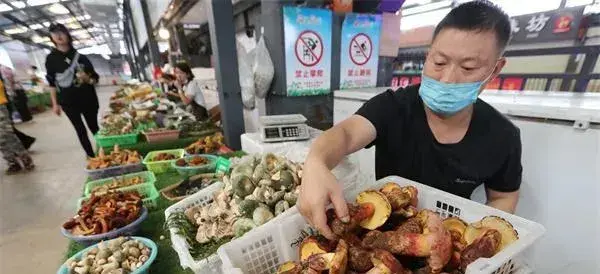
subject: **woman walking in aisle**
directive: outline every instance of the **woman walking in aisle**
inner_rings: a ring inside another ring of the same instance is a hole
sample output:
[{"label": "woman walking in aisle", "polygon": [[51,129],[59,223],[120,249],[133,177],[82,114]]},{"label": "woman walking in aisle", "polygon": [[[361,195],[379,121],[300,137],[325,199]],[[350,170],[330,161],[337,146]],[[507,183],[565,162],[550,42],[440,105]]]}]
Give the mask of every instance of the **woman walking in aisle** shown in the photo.
[{"label": "woman walking in aisle", "polygon": [[65,26],[61,24],[52,24],[49,29],[52,43],[56,46],[47,57],[46,60],[47,81],[51,89],[51,95],[53,110],[59,116],[62,109],[71,122],[75,129],[80,142],[88,157],[95,157],[94,151],[88,138],[86,128],[83,122],[82,115],[91,133],[96,134],[99,129],[97,118],[99,106],[96,90],[94,85],[98,82],[99,76],[95,71],[93,66],[87,57],[78,53],[72,46],[72,38]]},{"label": "woman walking in aisle", "polygon": [[0,79],[0,151],[3,157],[7,161],[8,169],[4,172],[8,175],[10,175],[24,170],[29,171],[35,168],[32,159],[23,145],[14,133],[10,114],[7,107],[8,101],[3,81]]}]

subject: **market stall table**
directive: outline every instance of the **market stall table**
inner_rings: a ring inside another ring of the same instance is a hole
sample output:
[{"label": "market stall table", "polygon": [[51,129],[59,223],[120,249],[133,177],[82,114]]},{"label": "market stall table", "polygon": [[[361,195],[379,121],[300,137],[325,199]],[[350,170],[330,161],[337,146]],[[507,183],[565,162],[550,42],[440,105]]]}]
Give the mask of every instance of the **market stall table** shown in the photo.
[{"label": "market stall table", "polygon": [[[172,149],[179,148],[183,148],[197,141],[201,138],[214,134],[217,130],[212,131],[207,131],[206,134],[197,136],[190,137],[180,138],[176,140],[167,141],[156,143],[150,143],[143,141],[135,144],[123,145],[119,145],[120,148],[134,150],[138,151],[140,154],[144,155],[151,151],[160,150]],[[111,146],[107,147],[101,147],[104,149],[105,153],[109,153],[114,148]],[[141,135],[137,138],[143,138]]]},{"label": "market stall table", "polygon": [[[179,263],[179,259],[176,253],[171,246],[171,241],[169,238],[169,232],[163,226],[165,221],[164,210],[171,205],[175,203],[167,200],[161,195],[158,199],[157,208],[150,211],[147,218],[143,223],[140,230],[135,236],[140,236],[148,238],[154,241],[158,247],[158,255],[156,260],[152,265],[150,269],[153,273],[193,273],[192,271],[182,269]],[[156,180],[155,185],[158,190],[171,185],[175,184],[183,179],[183,176],[179,175],[175,170],[160,174],[156,174]],[[65,256],[62,262],[86,247],[71,241],[68,246]],[[239,151],[222,156],[227,158],[241,156],[246,153]],[[164,236],[163,240],[160,236]]]}]

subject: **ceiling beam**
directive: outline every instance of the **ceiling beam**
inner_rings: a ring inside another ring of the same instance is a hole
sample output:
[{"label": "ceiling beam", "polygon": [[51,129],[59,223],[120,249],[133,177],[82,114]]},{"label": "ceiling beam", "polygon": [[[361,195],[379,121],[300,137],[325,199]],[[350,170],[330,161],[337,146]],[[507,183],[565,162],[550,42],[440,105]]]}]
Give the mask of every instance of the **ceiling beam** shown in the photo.
[{"label": "ceiling beam", "polygon": [[[68,5],[63,5],[69,12],[72,17],[76,19],[76,23],[77,21],[81,27],[86,30],[86,31],[94,41],[98,44],[98,42],[94,36],[86,26],[84,26],[83,22],[78,19],[77,20],[77,16]],[[83,11],[83,9],[79,5],[80,10]],[[84,16],[84,12],[82,12],[82,16]],[[81,42],[81,41],[79,38],[78,40]]]},{"label": "ceiling beam", "polygon": [[[32,30],[32,29],[29,28],[29,24],[26,23],[15,17],[11,14],[7,13],[8,14],[2,14],[2,16],[3,16],[14,23],[14,24],[19,25],[28,29],[28,30]],[[48,32],[37,29],[38,30],[33,30],[34,32],[41,36],[48,36],[49,34]],[[9,6],[14,9],[15,8],[12,4],[11,2],[6,1],[2,0],[1,2],[8,5]],[[3,30],[6,31],[6,30],[7,29]]]},{"label": "ceiling beam", "polygon": [[52,50],[54,48],[50,46],[45,44],[41,44],[35,43],[30,39],[27,37],[26,37],[19,35],[11,35],[3,33],[1,35],[9,37],[14,40],[17,40],[23,43],[31,45],[39,48],[43,48]]},{"label": "ceiling beam", "polygon": [[[13,6],[10,6],[14,9],[13,10],[0,12],[0,14],[5,15],[3,14],[11,13],[17,11],[23,11],[27,12],[31,10],[36,10],[40,8],[44,8],[48,6],[50,6],[57,3],[60,4],[66,4],[74,2],[80,2],[77,0],[65,0],[67,1],[63,1],[54,3],[40,5],[34,6],[27,6],[23,8],[20,9]],[[24,0],[23,0],[23,2],[27,2]],[[5,1],[2,2],[6,3]]]}]

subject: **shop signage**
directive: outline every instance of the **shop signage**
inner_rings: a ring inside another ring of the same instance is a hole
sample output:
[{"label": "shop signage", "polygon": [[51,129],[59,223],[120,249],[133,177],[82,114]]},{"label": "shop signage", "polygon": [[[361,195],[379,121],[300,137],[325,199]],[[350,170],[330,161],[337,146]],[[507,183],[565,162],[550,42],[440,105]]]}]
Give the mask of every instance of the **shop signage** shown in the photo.
[{"label": "shop signage", "polygon": [[531,14],[513,17],[511,18],[512,36],[511,43],[530,43],[547,42],[563,40],[573,40],[577,38],[579,25],[583,16],[584,7],[575,7]]},{"label": "shop signage", "polygon": [[307,8],[300,8],[287,6],[283,8],[284,22],[284,32],[286,60],[286,82],[288,96],[298,96],[317,95],[330,93],[331,49],[332,23],[332,15],[330,10]]},{"label": "shop signage", "polygon": [[340,85],[341,89],[372,87],[376,86],[378,61],[379,57],[379,42],[381,26],[381,15],[361,14],[353,14],[351,13],[346,15],[342,28],[341,46]]}]

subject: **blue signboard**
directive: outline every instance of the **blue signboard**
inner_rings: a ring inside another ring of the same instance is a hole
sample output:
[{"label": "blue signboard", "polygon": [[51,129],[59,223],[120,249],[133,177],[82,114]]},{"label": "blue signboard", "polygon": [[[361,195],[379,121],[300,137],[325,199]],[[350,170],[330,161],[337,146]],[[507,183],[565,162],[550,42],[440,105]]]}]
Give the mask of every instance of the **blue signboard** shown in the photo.
[{"label": "blue signboard", "polygon": [[340,85],[341,89],[372,87],[376,87],[379,53],[379,48],[380,32],[382,19],[381,15],[365,14],[356,14],[350,13],[346,15],[342,28],[341,46]]},{"label": "blue signboard", "polygon": [[285,52],[286,56],[286,82],[288,96],[302,96],[326,94],[330,92],[331,64],[332,14],[330,10],[307,8],[300,8],[287,6],[283,7],[284,25]]}]

